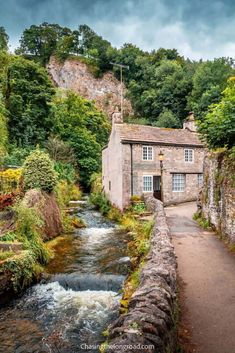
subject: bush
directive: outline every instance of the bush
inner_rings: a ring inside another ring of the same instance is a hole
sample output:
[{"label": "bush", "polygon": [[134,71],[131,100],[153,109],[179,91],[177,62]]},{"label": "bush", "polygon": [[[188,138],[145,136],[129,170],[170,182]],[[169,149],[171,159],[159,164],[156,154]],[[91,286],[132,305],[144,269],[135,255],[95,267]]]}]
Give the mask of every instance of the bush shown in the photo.
[{"label": "bush", "polygon": [[7,166],[22,166],[25,160],[32,151],[32,148],[28,147],[24,148],[11,147],[10,151],[7,152],[9,153],[5,156],[4,161],[4,165]]},{"label": "bush", "polygon": [[22,204],[18,204],[14,209],[16,216],[16,229],[17,239],[23,243],[24,249],[29,250],[34,254],[35,260],[42,264],[46,264],[50,258],[50,254],[46,248],[41,236],[43,229],[44,223],[37,213],[35,209],[26,207]]},{"label": "bush", "polygon": [[8,193],[13,192],[11,191],[19,188],[19,187],[22,171],[19,167],[19,169],[11,169],[9,168],[4,171],[0,171],[0,192],[4,193]]},{"label": "bush", "polygon": [[65,180],[69,183],[74,183],[77,181],[78,177],[74,168],[71,164],[59,162],[56,162],[54,168],[57,174],[59,180]]},{"label": "bush", "polygon": [[23,166],[23,172],[24,186],[25,190],[36,188],[44,191],[49,193],[53,191],[56,185],[57,181],[56,174],[54,170],[53,164],[48,155],[38,149],[34,151],[27,157]]},{"label": "bush", "polygon": [[201,134],[203,138],[207,143],[209,148],[215,148],[226,147],[229,149],[233,147],[235,142],[235,80],[235,76],[229,79],[227,87],[223,93],[223,97],[221,101],[217,104],[211,105],[209,111],[204,120],[198,122],[198,130]]},{"label": "bush", "polygon": [[105,194],[106,193],[100,192],[96,193],[92,193],[90,197],[90,202],[94,204],[99,211],[104,215],[106,216],[110,211],[112,207],[111,203],[110,202],[107,198]]},{"label": "bush", "polygon": [[64,208],[70,204],[68,203],[72,200],[76,201],[80,199],[82,194],[78,186],[74,185],[76,184],[71,184],[66,181],[67,180],[61,180],[57,185],[56,190],[55,188],[57,199],[57,200],[61,208]]}]

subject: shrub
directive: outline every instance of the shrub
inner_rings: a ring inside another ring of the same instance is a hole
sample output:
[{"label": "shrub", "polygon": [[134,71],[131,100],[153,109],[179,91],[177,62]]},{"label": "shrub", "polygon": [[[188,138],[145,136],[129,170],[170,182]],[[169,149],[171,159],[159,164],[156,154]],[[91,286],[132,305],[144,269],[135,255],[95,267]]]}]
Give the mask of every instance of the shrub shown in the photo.
[{"label": "shrub", "polygon": [[69,183],[74,183],[77,181],[78,177],[76,173],[75,169],[71,164],[67,164],[60,162],[56,162],[54,166],[54,168],[57,174],[58,179],[61,180],[65,180]]},{"label": "shrub", "polygon": [[23,166],[23,170],[24,186],[25,190],[37,188],[49,193],[52,192],[56,185],[56,174],[54,170],[53,164],[48,155],[38,149],[34,151],[27,157]]},{"label": "shrub", "polygon": [[0,191],[4,193],[10,193],[12,190],[17,189],[19,188],[20,180],[22,172],[23,171],[19,168],[20,169],[12,169],[10,168],[3,171],[0,171]]},{"label": "shrub", "polygon": [[90,197],[90,200],[102,214],[106,216],[109,212],[111,210],[112,206],[110,202],[107,198],[105,194],[106,193],[100,192],[96,193],[92,193]]},{"label": "shrub", "polygon": [[0,250],[0,261],[3,261],[10,257],[11,257],[15,254],[14,253],[13,251],[4,251]]},{"label": "shrub", "polygon": [[13,205],[15,200],[17,196],[17,193],[12,193],[8,194],[0,195],[0,211],[4,210],[6,208]]},{"label": "shrub", "polygon": [[16,230],[17,238],[22,241],[25,249],[30,250],[33,254],[36,260],[42,264],[46,264],[50,258],[50,254],[46,248],[41,236],[43,229],[44,223],[37,213],[35,209],[26,207],[22,204],[18,204],[14,209],[16,216]]},{"label": "shrub", "polygon": [[71,200],[75,200],[75,201],[80,199],[82,194],[81,191],[77,185],[68,183],[66,180],[61,180],[57,185],[55,191],[56,191],[57,199],[58,202],[61,208],[63,208],[69,205],[69,203]]},{"label": "shrub", "polygon": [[25,160],[32,151],[32,148],[27,146],[28,147],[22,148],[18,148],[14,146],[12,147],[11,145],[11,148],[7,155],[5,156],[4,161],[4,165],[9,166],[22,166]]}]

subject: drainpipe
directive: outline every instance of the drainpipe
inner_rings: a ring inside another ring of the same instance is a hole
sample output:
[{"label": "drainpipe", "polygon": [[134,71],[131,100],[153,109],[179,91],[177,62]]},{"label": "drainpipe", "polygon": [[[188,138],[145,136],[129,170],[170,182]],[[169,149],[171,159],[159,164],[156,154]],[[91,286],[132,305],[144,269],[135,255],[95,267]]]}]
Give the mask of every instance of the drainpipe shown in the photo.
[{"label": "drainpipe", "polygon": [[133,144],[130,144],[131,156],[131,196],[133,196]]}]

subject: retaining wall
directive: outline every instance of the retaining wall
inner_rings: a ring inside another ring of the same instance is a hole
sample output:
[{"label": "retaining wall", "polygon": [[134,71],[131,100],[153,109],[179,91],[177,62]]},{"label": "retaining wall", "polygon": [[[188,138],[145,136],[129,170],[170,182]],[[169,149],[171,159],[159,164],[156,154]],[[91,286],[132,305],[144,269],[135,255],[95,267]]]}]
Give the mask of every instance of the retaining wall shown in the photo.
[{"label": "retaining wall", "polygon": [[129,312],[120,316],[111,326],[109,333],[109,345],[107,351],[109,353],[132,352],[139,352],[173,353],[176,346],[177,297],[177,276],[176,272],[177,266],[176,259],[168,225],[167,225],[165,212],[161,201],[157,200],[152,197],[148,197],[146,201],[148,208],[155,213],[155,224],[152,235],[150,251],[142,268],[140,276],[140,282],[139,286],[132,296],[129,305]]}]

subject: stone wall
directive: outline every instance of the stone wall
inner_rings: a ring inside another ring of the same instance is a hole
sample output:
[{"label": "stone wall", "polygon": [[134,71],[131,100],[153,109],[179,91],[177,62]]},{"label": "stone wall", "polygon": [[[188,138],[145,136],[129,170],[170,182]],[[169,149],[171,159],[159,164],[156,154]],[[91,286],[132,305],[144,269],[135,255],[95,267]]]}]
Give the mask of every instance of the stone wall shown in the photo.
[{"label": "stone wall", "polygon": [[[98,108],[106,113],[111,118],[112,114],[115,110],[115,107],[119,107],[120,111],[120,97],[121,85],[119,81],[114,77],[113,73],[109,72],[105,73],[101,78],[95,78],[89,69],[88,65],[78,59],[67,59],[64,63],[60,63],[52,56],[47,68],[54,82],[58,87],[74,91],[86,98],[90,100],[94,100]],[[123,105],[124,109],[124,115],[128,116],[132,114],[132,109],[130,101],[128,99],[124,99]],[[123,86],[124,97],[126,92],[124,84]]]},{"label": "stone wall", "polygon": [[[142,144],[133,144],[133,194],[141,196],[143,193],[143,175],[157,176],[161,176],[160,165],[158,158],[160,151],[164,153],[163,172],[163,188],[164,204],[166,205],[198,200],[197,199],[200,188],[198,181],[198,174],[202,174],[203,168],[204,149],[200,147],[191,147],[194,151],[194,159],[193,163],[185,162],[184,157],[184,147],[178,146],[171,146],[157,145],[153,146],[153,161],[142,161]],[[128,205],[131,195],[130,196],[131,188],[131,162],[130,145],[126,144],[123,144],[123,184],[123,197],[124,207]],[[181,173],[185,174],[185,190],[180,192],[174,192],[172,189],[172,173]]]},{"label": "stone wall", "polygon": [[202,214],[202,216],[209,220],[210,224],[222,235],[226,237],[230,243],[235,243],[235,169],[235,163],[234,159],[230,158],[228,153],[222,152],[208,152],[204,160],[204,183],[198,204],[199,210]]},{"label": "stone wall", "polygon": [[162,203],[152,197],[148,197],[146,200],[149,210],[155,212],[155,224],[152,235],[151,242],[151,248],[140,274],[140,284],[130,300],[128,313],[122,315],[112,324],[110,329],[108,353],[132,352],[151,352],[164,353],[173,352],[176,346],[176,305],[177,291],[176,260],[168,226],[166,222],[166,217]]}]

